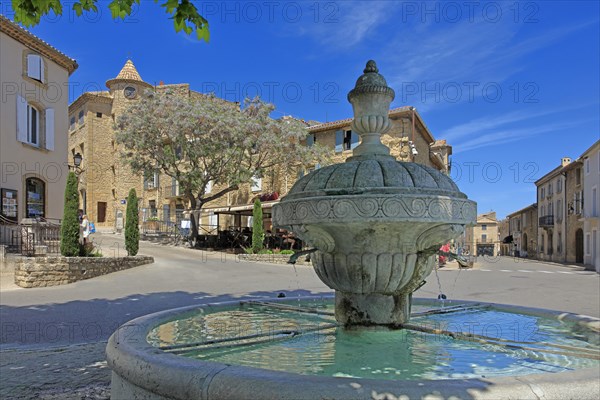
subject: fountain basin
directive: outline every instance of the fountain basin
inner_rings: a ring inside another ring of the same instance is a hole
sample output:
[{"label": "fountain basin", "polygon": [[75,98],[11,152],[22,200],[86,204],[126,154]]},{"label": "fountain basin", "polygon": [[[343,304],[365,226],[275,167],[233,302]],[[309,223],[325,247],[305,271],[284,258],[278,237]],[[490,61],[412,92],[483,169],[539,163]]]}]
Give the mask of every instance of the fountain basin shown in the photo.
[{"label": "fountain basin", "polygon": [[[319,398],[338,399],[407,398],[458,398],[481,399],[516,398],[595,398],[600,388],[600,370],[596,367],[566,372],[487,378],[431,380],[426,379],[404,380],[391,380],[330,377],[298,374],[195,359],[166,353],[148,342],[148,335],[157,327],[169,322],[185,319],[198,312],[199,307],[209,308],[213,311],[233,306],[241,302],[228,302],[169,310],[136,319],[120,327],[110,338],[107,348],[108,363],[113,371],[111,399],[311,399]],[[567,322],[597,338],[600,323],[598,319],[553,311],[493,304],[495,310],[541,317]],[[414,305],[438,305],[438,301],[415,299]]]}]

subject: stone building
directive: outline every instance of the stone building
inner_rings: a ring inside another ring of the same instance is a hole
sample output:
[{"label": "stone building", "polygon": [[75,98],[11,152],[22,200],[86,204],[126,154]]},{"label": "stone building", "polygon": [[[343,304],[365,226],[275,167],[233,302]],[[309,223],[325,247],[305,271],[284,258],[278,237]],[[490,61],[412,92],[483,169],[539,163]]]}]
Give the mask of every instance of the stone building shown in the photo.
[{"label": "stone building", "polygon": [[64,193],[68,169],[67,160],[67,139],[66,134],[68,122],[68,87],[69,77],[78,67],[77,62],[0,14],[0,79],[2,87],[2,97],[0,111],[0,225],[4,223],[16,223],[25,218],[38,218],[50,220],[62,220],[64,204]]},{"label": "stone building", "polygon": [[465,247],[464,251],[471,255],[482,256],[494,256],[498,255],[499,249],[499,237],[498,222],[496,216],[496,212],[490,210],[490,212],[478,215],[476,224],[466,228],[465,233]]},{"label": "stone building", "polygon": [[90,220],[95,222],[98,228],[108,227],[112,229],[115,225],[117,215],[124,214],[126,198],[131,187],[143,198],[149,194],[143,192],[143,179],[136,175],[120,160],[119,150],[116,144],[114,126],[115,120],[124,112],[131,101],[136,101],[140,92],[154,87],[143,81],[132,62],[128,61],[116,77],[106,82],[107,91],[89,92],[84,93],[69,106],[69,123],[68,130],[70,158],[79,153],[83,159],[81,166],[82,172],[79,177],[80,205]]},{"label": "stone building", "polygon": [[509,253],[504,255],[508,255],[520,257],[535,258],[537,254],[538,216],[537,207],[537,202],[526,207],[507,216],[509,229],[508,234],[509,240],[506,240],[509,246]]},{"label": "stone building", "polygon": [[583,230],[584,224],[582,216],[582,207],[581,207],[583,195],[582,163],[579,158],[565,167],[562,173],[565,178],[565,202],[566,208],[565,212],[566,248],[565,261],[568,263],[584,263],[584,239]]},{"label": "stone building", "polygon": [[89,92],[84,93],[69,106],[69,155],[71,159],[77,154],[82,155],[81,172],[79,179],[80,204],[83,210],[99,229],[104,230],[120,229],[124,220],[126,205],[126,199],[131,188],[135,189],[140,201],[142,221],[177,215],[177,210],[182,212],[186,207],[176,182],[166,175],[155,172],[146,177],[133,173],[129,166],[124,163],[115,136],[115,121],[126,112],[131,103],[138,100],[140,93],[146,90],[168,90],[179,96],[205,96],[189,89],[189,84],[173,84],[153,86],[143,80],[131,60],[128,60],[116,77],[106,82],[107,91]]},{"label": "stone building", "polygon": [[561,164],[535,182],[537,190],[538,218],[538,258],[542,260],[560,262],[567,262],[566,240],[567,234],[567,220],[566,215],[567,201],[566,178],[568,172],[574,170],[567,168],[571,163],[571,159],[567,157],[561,158]]},{"label": "stone building", "polygon": [[[582,163],[583,197],[583,225],[584,245],[584,264],[593,266],[596,271],[600,273],[600,236],[599,232],[600,228],[600,193],[600,141],[597,141],[581,155],[580,159]],[[573,197],[574,202],[573,207],[577,210],[577,197]]]},{"label": "stone building", "polygon": [[[107,91],[84,93],[69,106],[69,140],[70,158],[78,153],[83,156],[82,171],[80,178],[80,202],[91,220],[96,222],[97,228],[114,230],[120,226],[125,209],[125,200],[130,188],[135,188],[140,198],[141,220],[145,223],[155,219],[167,224],[178,224],[188,205],[176,182],[170,177],[156,172],[150,180],[134,174],[120,159],[119,149],[115,142],[114,122],[138,96],[142,90],[171,90],[182,96],[205,96],[190,89],[188,84],[162,84],[155,86],[145,83],[133,64],[129,59],[117,76],[107,81]],[[251,226],[251,217],[254,198],[262,198],[266,229],[270,229],[270,216],[272,206],[289,191],[299,176],[308,171],[287,171],[281,168],[267,171],[262,177],[255,178],[251,184],[242,185],[239,190],[227,194],[204,205],[200,222],[200,234],[216,234],[217,229],[225,229],[230,226],[241,227]],[[400,160],[422,163],[449,173],[452,148],[443,140],[435,140],[417,111],[412,107],[401,107],[389,111],[392,128],[381,140],[391,148],[392,154]],[[351,118],[324,123],[304,122],[308,133],[305,145],[312,146],[315,142],[331,149],[333,162],[340,162],[350,156],[359,139],[358,135],[350,130]],[[219,191],[220,187],[210,187],[209,192]]]}]

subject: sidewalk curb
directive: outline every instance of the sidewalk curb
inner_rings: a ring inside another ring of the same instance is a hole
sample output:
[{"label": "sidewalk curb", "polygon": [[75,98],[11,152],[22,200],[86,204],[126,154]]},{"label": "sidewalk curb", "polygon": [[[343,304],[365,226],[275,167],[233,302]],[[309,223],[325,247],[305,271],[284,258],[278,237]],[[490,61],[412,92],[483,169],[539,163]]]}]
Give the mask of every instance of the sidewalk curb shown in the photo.
[{"label": "sidewalk curb", "polygon": [[[550,265],[583,271],[585,270],[592,271],[596,271],[593,269],[588,269],[585,265],[581,264],[567,263],[561,263],[550,261],[541,260],[530,258],[525,258],[509,256],[498,256],[506,259],[519,260],[523,260],[528,262],[532,262],[540,264],[545,264]],[[520,261],[515,261],[516,264]]]}]

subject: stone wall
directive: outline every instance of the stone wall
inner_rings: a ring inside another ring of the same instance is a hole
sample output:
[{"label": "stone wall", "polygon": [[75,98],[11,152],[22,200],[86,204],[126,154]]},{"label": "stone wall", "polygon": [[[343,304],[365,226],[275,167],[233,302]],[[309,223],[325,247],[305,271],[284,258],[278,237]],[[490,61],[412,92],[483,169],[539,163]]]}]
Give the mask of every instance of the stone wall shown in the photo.
[{"label": "stone wall", "polygon": [[145,256],[125,257],[68,257],[55,256],[51,257],[22,257],[17,260],[15,264],[15,283],[20,286],[26,288],[53,286],[71,283],[78,281],[95,277],[118,271],[127,269],[154,262],[154,258]]},{"label": "stone wall", "polygon": [[[287,264],[289,259],[293,255],[289,254],[239,254],[238,256],[240,261],[259,262],[264,263],[283,264]],[[306,262],[306,256],[302,256],[297,260],[296,265],[311,265],[310,261]]]}]

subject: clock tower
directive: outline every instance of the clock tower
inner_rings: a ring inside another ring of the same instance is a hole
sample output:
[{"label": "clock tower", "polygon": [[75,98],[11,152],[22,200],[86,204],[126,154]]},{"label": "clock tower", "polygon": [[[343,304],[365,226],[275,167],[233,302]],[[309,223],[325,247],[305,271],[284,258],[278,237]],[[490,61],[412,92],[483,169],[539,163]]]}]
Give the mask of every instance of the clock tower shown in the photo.
[{"label": "clock tower", "polygon": [[136,99],[143,92],[148,89],[153,89],[153,86],[143,81],[135,66],[131,60],[127,60],[127,61],[119,73],[116,77],[107,81],[106,84],[115,103],[118,109],[120,105],[127,107],[129,101]]}]

